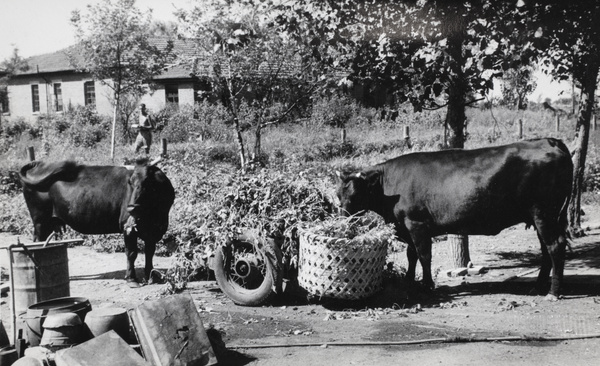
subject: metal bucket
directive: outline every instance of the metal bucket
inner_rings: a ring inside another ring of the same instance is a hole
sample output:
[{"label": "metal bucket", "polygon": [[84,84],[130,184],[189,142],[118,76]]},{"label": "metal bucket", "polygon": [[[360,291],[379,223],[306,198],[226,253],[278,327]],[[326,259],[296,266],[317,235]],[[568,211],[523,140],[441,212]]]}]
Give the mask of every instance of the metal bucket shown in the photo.
[{"label": "metal bucket", "polygon": [[83,323],[78,315],[74,313],[56,313],[48,316],[43,326],[44,330],[42,337],[40,341],[40,345],[50,349],[55,350],[73,346],[89,339],[84,332]]},{"label": "metal bucket", "polygon": [[43,326],[47,317],[56,314],[67,313],[71,312],[77,314],[83,323],[87,313],[91,311],[92,307],[88,299],[81,297],[64,297],[45,301],[29,306],[26,313],[22,317],[25,321],[27,338],[31,347],[39,345],[43,332]]},{"label": "metal bucket", "polygon": [[95,309],[88,313],[85,322],[93,336],[98,336],[111,330],[113,330],[127,342],[129,334],[129,317],[125,308],[113,307],[108,308],[101,308]]}]

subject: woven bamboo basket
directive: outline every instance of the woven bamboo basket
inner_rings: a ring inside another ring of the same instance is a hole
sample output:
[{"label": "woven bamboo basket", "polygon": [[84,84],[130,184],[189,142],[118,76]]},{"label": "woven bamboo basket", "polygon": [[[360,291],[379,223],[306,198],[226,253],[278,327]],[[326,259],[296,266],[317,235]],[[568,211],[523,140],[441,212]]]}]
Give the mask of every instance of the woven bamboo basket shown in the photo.
[{"label": "woven bamboo basket", "polygon": [[299,285],[313,295],[324,297],[349,300],[357,300],[366,298],[381,290],[382,286],[383,274],[387,252],[387,242],[373,239],[371,243],[357,244],[352,244],[349,239],[327,237],[311,233],[303,230],[300,234],[299,257],[299,270],[298,277]]}]

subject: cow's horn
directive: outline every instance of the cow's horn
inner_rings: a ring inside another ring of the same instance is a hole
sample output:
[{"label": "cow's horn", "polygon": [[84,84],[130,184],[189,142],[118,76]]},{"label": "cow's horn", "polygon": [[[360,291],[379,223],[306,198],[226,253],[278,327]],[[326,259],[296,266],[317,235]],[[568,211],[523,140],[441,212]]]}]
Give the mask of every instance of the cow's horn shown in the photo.
[{"label": "cow's horn", "polygon": [[157,158],[151,162],[150,161],[149,166],[153,166],[159,163],[162,159],[163,158],[159,157]]}]

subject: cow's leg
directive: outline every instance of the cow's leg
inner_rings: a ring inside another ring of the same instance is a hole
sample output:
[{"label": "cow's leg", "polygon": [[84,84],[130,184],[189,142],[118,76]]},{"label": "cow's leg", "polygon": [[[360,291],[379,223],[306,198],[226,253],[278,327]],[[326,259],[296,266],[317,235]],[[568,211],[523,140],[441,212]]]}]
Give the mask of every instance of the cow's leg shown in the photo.
[{"label": "cow's leg", "polygon": [[405,228],[398,224],[396,224],[396,235],[397,239],[406,243],[407,243],[407,251],[408,267],[407,272],[405,277],[408,282],[414,282],[415,278],[416,267],[418,259],[418,255],[416,249],[409,232]]},{"label": "cow's leg", "polygon": [[147,241],[144,248],[145,254],[145,277],[146,281],[150,284],[154,282],[152,274],[153,274],[153,257],[155,253],[156,247],[156,243]]},{"label": "cow's leg", "polygon": [[428,288],[432,289],[435,287],[431,273],[431,261],[432,257],[431,254],[432,240],[426,229],[426,225],[420,222],[414,221],[406,220],[406,225],[413,243],[417,255],[422,267],[423,277],[423,284]]},{"label": "cow's leg", "polygon": [[537,280],[536,285],[536,289],[539,294],[544,293],[547,289],[547,285],[550,274],[552,267],[552,260],[548,251],[547,246],[538,230],[538,238],[540,242],[541,246],[542,256],[542,261],[540,271]]},{"label": "cow's leg", "polygon": [[[566,247],[567,243],[566,238],[564,233],[559,232],[561,225],[557,225],[555,220],[546,220],[544,216],[543,212],[536,212],[534,219],[535,225],[537,229],[541,244],[547,249],[552,265],[552,277],[550,290],[545,300],[556,301],[559,295],[563,277]],[[538,284],[544,280],[543,275],[548,276],[548,269],[544,267],[544,261],[538,279]]]},{"label": "cow's leg", "polygon": [[554,301],[558,300],[560,293],[564,272],[565,256],[567,243],[565,235],[561,234],[553,240],[551,244],[547,246],[548,248],[549,254],[552,260],[552,267],[553,267],[550,291],[546,298],[547,300]]},{"label": "cow's leg", "polygon": [[125,252],[127,259],[127,265],[126,274],[125,278],[127,282],[137,282],[137,278],[135,270],[135,261],[137,257],[138,253],[137,240],[137,236],[135,232],[131,231],[130,233],[124,232],[125,248]]},{"label": "cow's leg", "polygon": [[418,256],[414,243],[411,241],[408,245],[407,249],[408,269],[407,268],[406,278],[409,282],[413,282],[415,279],[416,266],[418,258]]}]

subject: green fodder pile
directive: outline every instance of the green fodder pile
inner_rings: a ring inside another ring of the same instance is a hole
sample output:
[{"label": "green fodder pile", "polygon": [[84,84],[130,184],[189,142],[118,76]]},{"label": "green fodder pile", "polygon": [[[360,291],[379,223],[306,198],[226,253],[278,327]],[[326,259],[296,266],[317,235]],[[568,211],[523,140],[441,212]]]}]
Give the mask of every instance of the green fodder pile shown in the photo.
[{"label": "green fodder pile", "polygon": [[394,224],[385,224],[381,218],[375,214],[370,213],[360,216],[350,216],[346,217],[336,216],[332,216],[310,227],[303,229],[310,233],[331,238],[337,238],[348,239],[344,245],[359,246],[363,246],[381,242],[390,243],[394,240],[395,236]]}]

